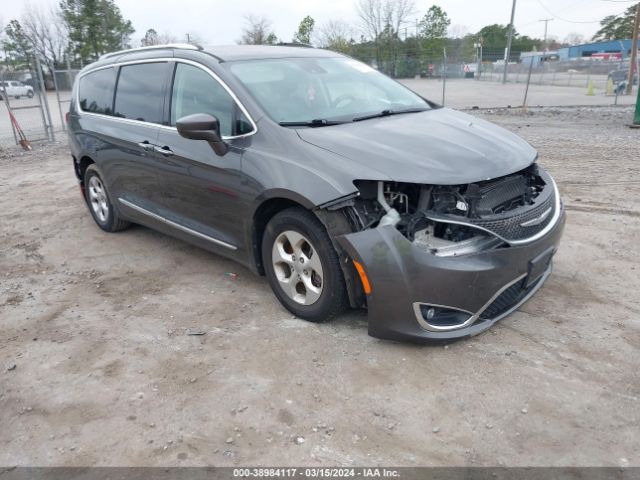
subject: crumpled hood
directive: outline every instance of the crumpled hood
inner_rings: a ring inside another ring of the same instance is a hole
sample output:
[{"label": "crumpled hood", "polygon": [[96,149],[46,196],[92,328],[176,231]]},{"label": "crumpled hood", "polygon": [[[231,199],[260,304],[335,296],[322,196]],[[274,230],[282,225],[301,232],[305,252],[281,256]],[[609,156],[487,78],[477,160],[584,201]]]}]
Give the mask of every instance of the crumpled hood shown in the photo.
[{"label": "crumpled hood", "polygon": [[531,164],[537,156],[536,150],[520,137],[487,121],[451,109],[441,108],[423,112],[404,114],[327,127],[298,129],[298,135],[306,142],[339,155],[370,169],[380,172],[380,178],[402,182],[450,185],[470,183],[506,175],[522,169]]}]

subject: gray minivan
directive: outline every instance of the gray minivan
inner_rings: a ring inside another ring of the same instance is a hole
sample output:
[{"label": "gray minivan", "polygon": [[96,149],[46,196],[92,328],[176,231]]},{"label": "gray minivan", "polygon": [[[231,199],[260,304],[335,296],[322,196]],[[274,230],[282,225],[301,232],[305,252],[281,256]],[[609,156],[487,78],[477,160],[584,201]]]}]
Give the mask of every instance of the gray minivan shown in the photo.
[{"label": "gray minivan", "polygon": [[235,260],[267,278],[277,298],[292,314],[309,321],[326,321],[348,308],[367,308],[370,335],[399,340],[451,339],[481,333],[530,298],[548,277],[564,225],[564,209],[554,180],[537,162],[537,152],[518,136],[483,120],[439,106],[362,63],[334,52],[313,48],[274,46],[239,46],[202,48],[189,45],[164,45],[111,53],[81,70],[75,82],[68,120],[73,161],[82,194],[98,227],[112,233],[135,223],[156,229]]}]

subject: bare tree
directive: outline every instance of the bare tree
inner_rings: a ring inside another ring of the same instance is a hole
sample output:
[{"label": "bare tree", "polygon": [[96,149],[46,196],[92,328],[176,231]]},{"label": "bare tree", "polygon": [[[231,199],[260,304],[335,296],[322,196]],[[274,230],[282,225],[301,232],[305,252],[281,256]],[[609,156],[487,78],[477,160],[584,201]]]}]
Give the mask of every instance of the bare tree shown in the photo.
[{"label": "bare tree", "polygon": [[342,20],[329,20],[320,27],[315,37],[315,41],[320,47],[344,53],[348,53],[349,52],[354,31],[350,24]]},{"label": "bare tree", "polygon": [[146,32],[144,37],[142,38],[140,43],[142,47],[152,46],[157,45],[161,44],[160,43],[156,30],[152,28],[151,28],[146,31]]},{"label": "bare tree", "polygon": [[47,66],[53,69],[55,65],[62,61],[68,40],[68,34],[65,27],[65,23],[62,18],[60,10],[57,6],[51,6],[48,10],[42,9],[35,9],[28,5],[21,19],[21,24],[25,34],[29,40],[33,47],[34,52],[40,57]]},{"label": "bare tree", "polygon": [[357,12],[362,23],[362,29],[365,35],[375,41],[378,39],[384,27],[383,24],[383,13],[382,0],[359,0],[357,7]]},{"label": "bare tree", "polygon": [[272,24],[270,20],[263,16],[255,16],[251,14],[244,15],[245,25],[243,29],[242,36],[238,43],[241,44],[255,45],[266,44],[273,44],[277,42],[277,38],[272,30]]},{"label": "bare tree", "polygon": [[[6,41],[6,37],[5,26],[4,18],[0,16],[0,47],[3,47]],[[3,53],[3,60],[7,60],[7,54],[6,49]]]},{"label": "bare tree", "polygon": [[451,26],[450,26],[448,30],[448,34],[450,38],[459,39],[463,38],[464,37],[469,34],[469,28],[464,25],[456,24]]},{"label": "bare tree", "polygon": [[166,44],[170,44],[175,43],[178,41],[176,36],[172,34],[170,32],[166,32],[157,35],[158,43],[162,45]]},{"label": "bare tree", "polygon": [[357,11],[361,21],[361,26],[364,34],[374,42],[376,62],[379,68],[382,66],[383,52],[386,60],[390,61],[390,73],[394,72],[398,53],[399,33],[401,28],[415,11],[414,0],[358,0]]},{"label": "bare tree", "polygon": [[415,6],[413,0],[385,0],[383,7],[385,28],[391,27],[395,36],[399,35],[400,30],[407,20],[407,17],[415,12]]},{"label": "bare tree", "polygon": [[585,39],[584,35],[581,34],[576,32],[572,32],[568,34],[569,35],[565,38],[564,42],[570,45],[577,45],[585,43]]}]

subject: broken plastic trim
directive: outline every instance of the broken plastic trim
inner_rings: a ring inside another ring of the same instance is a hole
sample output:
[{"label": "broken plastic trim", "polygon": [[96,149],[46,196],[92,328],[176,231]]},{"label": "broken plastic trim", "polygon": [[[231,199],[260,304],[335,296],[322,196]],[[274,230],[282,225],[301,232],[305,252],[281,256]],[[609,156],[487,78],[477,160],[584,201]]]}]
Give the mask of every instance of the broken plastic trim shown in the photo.
[{"label": "broken plastic trim", "polygon": [[425,215],[430,220],[436,222],[448,224],[454,224],[468,227],[474,229],[479,230],[491,235],[512,246],[525,245],[540,239],[549,233],[556,225],[561,215],[561,201],[559,191],[555,180],[550,176],[549,176],[554,192],[554,214],[550,222],[542,230],[531,236],[523,239],[509,240],[488,229],[477,225],[473,223],[462,220],[456,220],[448,218],[444,219],[440,218],[436,215]]}]

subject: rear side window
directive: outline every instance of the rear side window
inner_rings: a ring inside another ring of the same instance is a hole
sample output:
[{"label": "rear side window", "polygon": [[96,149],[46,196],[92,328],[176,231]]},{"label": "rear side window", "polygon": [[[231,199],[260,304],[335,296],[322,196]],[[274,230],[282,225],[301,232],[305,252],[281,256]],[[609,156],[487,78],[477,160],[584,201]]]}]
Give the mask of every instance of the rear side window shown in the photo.
[{"label": "rear side window", "polygon": [[113,94],[115,79],[113,68],[107,68],[86,74],[80,79],[79,88],[79,97],[80,107],[84,112],[98,113],[108,115],[112,115]]},{"label": "rear side window", "polygon": [[154,123],[161,124],[163,115],[164,93],[164,87],[168,63],[145,63],[120,67],[115,98],[115,115],[119,117]]},{"label": "rear side window", "polygon": [[191,114],[200,113],[207,113],[216,117],[219,121],[221,135],[226,136],[240,135],[251,131],[252,127],[248,120],[237,106],[234,100],[221,84],[203,69],[187,64],[177,62],[173,86],[171,105],[171,125],[175,126],[178,119]]}]

